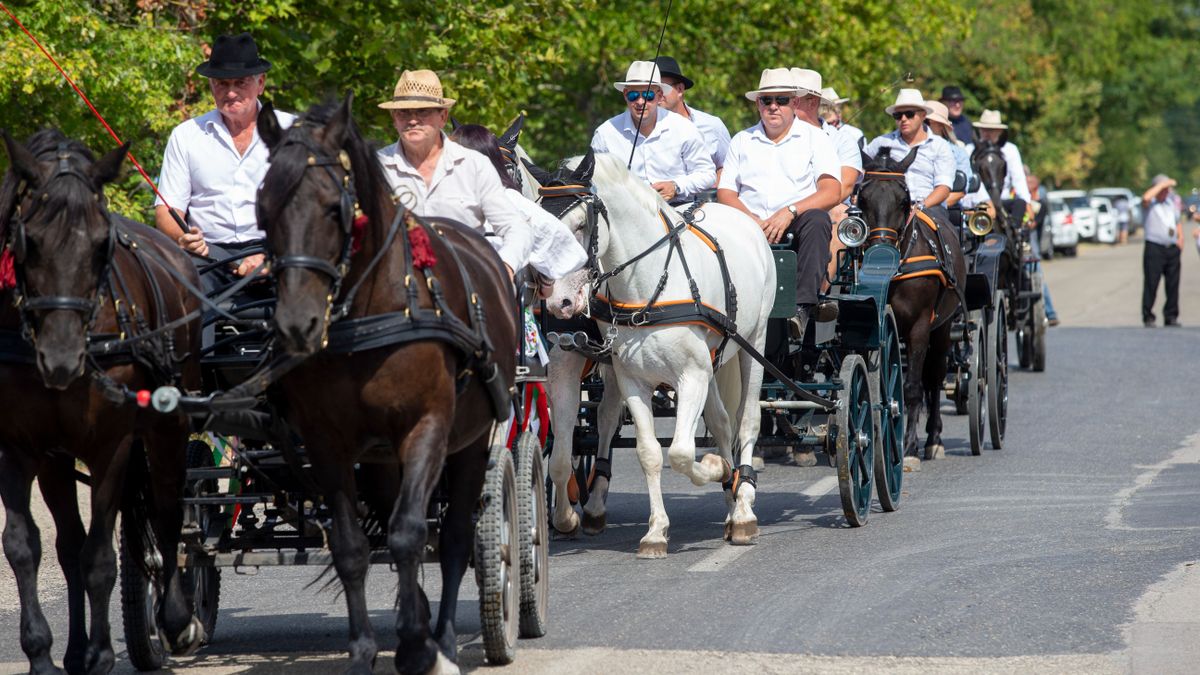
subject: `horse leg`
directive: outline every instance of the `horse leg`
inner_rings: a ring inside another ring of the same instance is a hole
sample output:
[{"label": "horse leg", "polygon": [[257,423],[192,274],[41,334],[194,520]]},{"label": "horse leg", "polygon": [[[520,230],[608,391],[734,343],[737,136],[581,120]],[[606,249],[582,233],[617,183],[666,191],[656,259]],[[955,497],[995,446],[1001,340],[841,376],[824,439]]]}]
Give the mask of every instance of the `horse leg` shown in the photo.
[{"label": "horse leg", "polygon": [[74,458],[63,455],[49,457],[38,476],[38,483],[45,502],[54,520],[57,533],[55,545],[59,564],[66,580],[69,621],[69,630],[67,646],[63,659],[64,669],[73,673],[82,671],[87,639],[85,597],[80,555],[86,533],[79,511],[74,464]]},{"label": "horse leg", "polygon": [[[395,669],[402,674],[428,672],[437,662],[440,646],[432,639],[427,614],[427,605],[418,581],[418,572],[423,561],[428,532],[426,519],[429,500],[441,474],[446,456],[448,425],[441,415],[429,414],[421,418],[399,445],[402,478],[400,491],[389,521],[388,543],[398,574],[396,633],[399,639],[395,657]],[[442,409],[451,410],[454,406],[448,402]],[[467,476],[473,482],[478,478]],[[479,490],[474,493],[478,500]]]},{"label": "horse leg", "polygon": [[117,575],[116,555],[113,546],[115,522],[119,509],[134,439],[129,435],[117,445],[111,457],[88,464],[91,471],[91,523],[81,551],[81,566],[89,604],[91,625],[88,645],[85,656],[85,670],[90,673],[108,673],[116,662],[112,646],[109,606]]},{"label": "horse leg", "polygon": [[[606,501],[610,484],[610,476],[604,474],[611,473],[612,443],[621,423],[622,405],[617,391],[612,391],[601,399],[597,412],[598,451],[595,466],[603,466],[608,470],[604,472],[594,469],[594,479],[588,487],[588,497],[583,516],[583,531],[589,535],[597,535],[606,528]],[[612,370],[606,368],[609,379],[613,379]]]},{"label": "horse leg", "polygon": [[752,466],[753,454],[761,423],[761,415],[757,402],[763,379],[763,369],[748,353],[739,350],[738,354],[740,382],[740,397],[732,418],[738,421],[738,428],[733,440],[737,445],[738,481],[731,487],[732,507],[730,518],[729,540],[736,545],[753,544],[758,535],[757,518],[753,510],[756,494],[756,474]]},{"label": "horse leg", "polygon": [[921,375],[924,371],[924,365],[929,339],[929,323],[927,319],[917,321],[908,334],[908,372],[915,375],[906,379],[904,386],[905,403],[908,415],[905,438],[905,456],[904,463],[906,468],[914,469],[919,467],[919,461],[917,439],[917,429],[924,400],[924,387]]},{"label": "horse leg", "polygon": [[924,366],[923,376],[928,416],[926,427],[927,439],[925,450],[925,460],[944,458],[945,449],[941,439],[942,423],[940,408],[940,401],[947,368],[946,356],[950,347],[949,323],[946,323],[931,334],[929,350]]},{"label": "horse leg", "polygon": [[617,377],[624,400],[634,422],[638,459],[646,478],[650,505],[649,529],[639,543],[638,558],[666,558],[669,532],[669,519],[666,513],[661,490],[662,450],[655,432],[651,401],[654,388],[638,381],[623,381],[622,373],[618,372]]},{"label": "horse leg", "polygon": [[457,638],[455,630],[456,609],[462,578],[466,570],[474,539],[474,526],[473,514],[483,488],[488,460],[489,438],[485,435],[479,441],[447,458],[446,469],[449,503],[439,534],[439,548],[442,579],[442,592],[434,637],[443,655],[452,662],[457,662]]},{"label": "horse leg", "polygon": [[573,431],[576,425],[580,401],[580,376],[587,359],[577,353],[554,349],[552,353],[548,372],[549,380],[547,389],[551,394],[551,426],[554,432],[554,439],[548,469],[554,488],[554,499],[552,525],[557,532],[573,537],[577,534],[580,523],[579,517],[572,507],[568,492],[568,485],[572,476]]},{"label": "horse leg", "polygon": [[20,605],[20,644],[30,663],[30,673],[61,673],[50,657],[52,633],[39,604],[37,590],[37,575],[42,553],[40,533],[32,517],[30,502],[34,472],[32,467],[20,462],[9,448],[0,448],[0,493],[6,513],[6,521],[2,537],[4,551],[15,577]]},{"label": "horse leg", "polygon": [[[675,384],[676,398],[676,423],[671,445],[668,451],[668,458],[673,469],[686,476],[698,487],[710,482],[723,482],[729,479],[732,473],[731,461],[725,456],[708,453],[698,463],[695,458],[696,451],[695,438],[699,418],[706,401],[713,396],[717,397],[717,406],[721,405],[717,388],[706,371],[703,375],[684,371]],[[726,430],[728,426],[727,414],[722,409]]]}]

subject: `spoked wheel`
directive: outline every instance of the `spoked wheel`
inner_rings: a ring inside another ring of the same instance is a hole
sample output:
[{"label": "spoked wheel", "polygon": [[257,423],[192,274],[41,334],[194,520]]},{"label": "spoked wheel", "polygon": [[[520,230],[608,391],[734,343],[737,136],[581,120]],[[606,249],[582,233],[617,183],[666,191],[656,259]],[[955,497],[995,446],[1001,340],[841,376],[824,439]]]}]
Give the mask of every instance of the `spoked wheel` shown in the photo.
[{"label": "spoked wheel", "polygon": [[[162,669],[167,661],[168,650],[162,641],[156,622],[156,606],[162,594],[158,573],[147,577],[146,568],[161,567],[162,562],[160,556],[150,553],[147,560],[136,560],[129,543],[129,538],[142,536],[137,529],[121,518],[119,545],[119,569],[121,588],[121,606],[125,641],[130,662],[138,671],[152,671]],[[144,541],[142,545],[144,551],[157,551],[153,541]]]},{"label": "spoked wheel", "polygon": [[835,446],[836,462],[842,505],[847,519],[852,526],[858,527],[866,524],[869,514],[874,473],[875,435],[875,406],[865,364],[861,356],[853,354],[844,357],[839,376],[843,387],[840,394],[841,402],[835,414],[836,434]]},{"label": "spoked wheel", "polygon": [[[1046,346],[1045,341],[1047,326],[1046,310],[1044,297],[1040,297],[1035,300],[1032,312],[1032,324],[1030,346],[1030,364],[1033,371],[1038,372],[1044,372],[1046,363]],[[1033,278],[1033,290],[1044,293],[1044,286],[1040,269]]]},{"label": "spoked wheel", "polygon": [[475,569],[480,598],[481,629],[487,660],[494,665],[505,665],[512,662],[515,657],[520,609],[520,559],[519,512],[515,474],[511,452],[500,443],[492,446],[482,499],[482,510],[476,526],[475,549]]},{"label": "spoked wheel", "polygon": [[981,311],[973,311],[971,315],[971,322],[975,325],[970,337],[971,351],[969,360],[967,388],[967,407],[971,453],[976,456],[980,455],[986,435],[986,426],[987,410],[984,403],[987,393],[986,362],[983,354],[987,348],[987,332]]},{"label": "spoked wheel", "polygon": [[904,409],[903,400],[903,377],[899,338],[892,309],[887,307],[882,327],[878,369],[870,381],[872,386],[872,400],[879,404],[875,414],[878,431],[873,463],[877,494],[881,508],[887,512],[895,511],[899,507],[903,474]]},{"label": "spoked wheel", "polygon": [[[220,568],[206,566],[202,567],[181,568],[180,572],[185,589],[190,588],[193,593],[195,615],[202,621],[206,637],[203,644],[209,644],[213,638],[219,610],[220,582]],[[186,456],[188,469],[213,467],[213,451],[205,442],[194,440],[189,442]],[[197,523],[201,533],[207,533],[210,525],[221,518],[220,508],[215,506],[200,507],[191,505],[185,516],[188,521]],[[219,490],[218,482],[213,479],[190,481],[185,485],[185,496],[215,495]]]},{"label": "spoked wheel", "polygon": [[520,434],[516,441],[517,478],[520,542],[520,598],[519,635],[523,638],[535,638],[545,635],[548,625],[548,601],[549,591],[548,562],[549,528],[541,447],[536,434],[527,431]]},{"label": "spoked wheel", "polygon": [[1004,291],[997,291],[994,299],[991,322],[987,330],[987,348],[986,361],[988,366],[987,391],[988,406],[987,415],[989,424],[991,443],[994,449],[1002,449],[1006,426],[1007,409],[1008,359],[1008,341],[1007,300]]}]

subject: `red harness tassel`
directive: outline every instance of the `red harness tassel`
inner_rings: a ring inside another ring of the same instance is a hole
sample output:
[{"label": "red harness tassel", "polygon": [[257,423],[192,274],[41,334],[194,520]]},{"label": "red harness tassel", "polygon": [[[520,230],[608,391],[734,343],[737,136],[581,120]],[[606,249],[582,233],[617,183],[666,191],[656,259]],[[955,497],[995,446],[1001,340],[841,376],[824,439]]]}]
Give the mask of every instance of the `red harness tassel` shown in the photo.
[{"label": "red harness tassel", "polygon": [[421,269],[432,268],[437,262],[436,256],[427,233],[424,228],[410,221],[408,228],[408,241],[410,246],[414,267]]},{"label": "red harness tassel", "polygon": [[0,256],[0,290],[5,290],[16,287],[16,280],[13,255],[9,249],[5,248]]},{"label": "red harness tassel", "polygon": [[351,247],[351,253],[354,254],[358,253],[362,245],[362,240],[369,218],[365,215],[360,213],[352,222],[351,233],[352,242]]}]

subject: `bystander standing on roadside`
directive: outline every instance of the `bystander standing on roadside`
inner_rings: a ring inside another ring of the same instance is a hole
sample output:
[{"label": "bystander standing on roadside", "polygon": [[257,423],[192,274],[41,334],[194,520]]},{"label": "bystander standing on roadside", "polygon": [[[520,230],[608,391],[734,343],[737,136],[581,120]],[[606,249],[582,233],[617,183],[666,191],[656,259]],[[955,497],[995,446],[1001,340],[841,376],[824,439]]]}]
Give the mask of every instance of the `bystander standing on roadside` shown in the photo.
[{"label": "bystander standing on roadside", "polygon": [[1175,192],[1176,181],[1163,174],[1159,174],[1152,180],[1152,185],[1142,196],[1144,218],[1145,244],[1143,259],[1144,280],[1142,310],[1144,325],[1151,328],[1156,324],[1153,309],[1160,278],[1164,281],[1166,299],[1163,309],[1164,326],[1178,326],[1181,250],[1183,246],[1182,217],[1182,201]]}]

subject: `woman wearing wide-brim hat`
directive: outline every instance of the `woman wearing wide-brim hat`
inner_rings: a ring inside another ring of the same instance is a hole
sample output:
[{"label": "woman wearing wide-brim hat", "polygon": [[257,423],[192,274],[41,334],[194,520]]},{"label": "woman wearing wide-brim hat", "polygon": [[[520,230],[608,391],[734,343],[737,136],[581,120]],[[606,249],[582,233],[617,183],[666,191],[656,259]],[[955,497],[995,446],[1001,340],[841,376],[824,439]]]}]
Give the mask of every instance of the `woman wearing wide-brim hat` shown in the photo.
[{"label": "woman wearing wide-brim hat", "polygon": [[404,70],[390,98],[377,105],[390,112],[399,141],[378,151],[391,190],[417,215],[446,217],[485,232],[490,229],[499,239],[489,237],[511,274],[526,265],[532,246],[532,232],[527,218],[511,205],[498,176],[486,157],[455,142],[442,131],[457,100],[445,97],[440,78],[431,70]]}]

